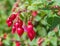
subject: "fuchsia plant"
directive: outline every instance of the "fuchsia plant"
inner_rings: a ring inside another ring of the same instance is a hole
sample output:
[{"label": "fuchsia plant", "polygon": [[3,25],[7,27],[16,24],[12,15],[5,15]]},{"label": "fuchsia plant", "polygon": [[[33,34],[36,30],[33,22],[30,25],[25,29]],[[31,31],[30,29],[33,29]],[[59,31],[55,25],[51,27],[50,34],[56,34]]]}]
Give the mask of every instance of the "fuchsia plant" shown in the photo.
[{"label": "fuchsia plant", "polygon": [[[60,46],[60,1],[58,0],[4,0],[6,1],[2,0],[0,2],[0,46]],[[8,14],[9,16],[7,19]]]},{"label": "fuchsia plant", "polygon": [[[22,11],[18,10],[16,13],[16,9],[20,6],[19,5],[18,1],[17,3],[15,3],[13,8],[12,11],[13,11],[11,15],[9,17],[6,22],[8,26],[8,27],[12,27],[12,34],[13,34],[17,33],[20,38],[24,33],[26,31],[28,37],[31,41],[35,38],[36,34],[36,32],[34,30],[34,26],[30,17],[28,21],[27,19],[27,25],[25,21],[20,19],[20,14],[23,12],[25,12],[25,10],[20,10]],[[33,17],[37,15],[38,14],[37,11],[32,11],[31,13],[31,17],[32,15]],[[16,42],[16,46],[20,46],[19,42]]]}]

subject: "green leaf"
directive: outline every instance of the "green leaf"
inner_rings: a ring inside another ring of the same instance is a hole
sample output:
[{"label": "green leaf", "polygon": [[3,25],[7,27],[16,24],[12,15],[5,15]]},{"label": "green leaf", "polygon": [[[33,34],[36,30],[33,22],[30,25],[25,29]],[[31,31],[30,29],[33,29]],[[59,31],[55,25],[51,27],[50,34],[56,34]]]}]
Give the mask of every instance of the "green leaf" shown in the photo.
[{"label": "green leaf", "polygon": [[50,31],[48,34],[48,37],[52,37],[55,36],[55,32],[54,31]]},{"label": "green leaf", "polygon": [[57,37],[52,37],[50,40],[50,41],[53,46],[57,46]]},{"label": "green leaf", "polygon": [[14,41],[12,46],[16,46]]},{"label": "green leaf", "polygon": [[20,36],[19,38],[18,34],[14,34],[15,39],[18,41],[20,41]]},{"label": "green leaf", "polygon": [[55,5],[56,5],[60,6],[60,0],[55,0]]},{"label": "green leaf", "polygon": [[43,41],[42,46],[46,46],[50,43],[50,39],[46,38],[44,42]]},{"label": "green leaf", "polygon": [[41,17],[37,15],[35,18],[35,21],[40,21],[41,19]]},{"label": "green leaf", "polygon": [[46,36],[47,32],[46,32],[45,28],[38,26],[36,29],[39,36],[43,37]]},{"label": "green leaf", "polygon": [[28,8],[26,9],[31,10],[37,10],[39,8],[36,6],[28,6]]}]

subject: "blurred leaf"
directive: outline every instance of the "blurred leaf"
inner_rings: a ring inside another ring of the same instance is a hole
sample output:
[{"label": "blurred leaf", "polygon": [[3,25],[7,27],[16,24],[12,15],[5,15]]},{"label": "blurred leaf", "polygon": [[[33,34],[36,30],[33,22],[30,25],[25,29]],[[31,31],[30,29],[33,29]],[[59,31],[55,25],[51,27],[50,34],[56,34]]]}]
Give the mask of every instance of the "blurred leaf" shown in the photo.
[{"label": "blurred leaf", "polygon": [[41,17],[37,15],[35,19],[35,21],[40,21],[41,19]]},{"label": "blurred leaf", "polygon": [[48,34],[48,37],[51,37],[56,36],[54,31],[50,31]]},{"label": "blurred leaf", "polygon": [[50,26],[50,30],[54,29],[60,22],[60,18],[58,17],[48,17],[47,20],[47,22]]},{"label": "blurred leaf", "polygon": [[50,41],[53,46],[57,46],[57,37],[52,37]]},{"label": "blurred leaf", "polygon": [[18,41],[20,41],[20,36],[19,38],[18,34],[14,34],[14,38]]},{"label": "blurred leaf", "polygon": [[42,37],[46,36],[47,33],[45,29],[41,27],[37,26],[39,27],[36,28],[37,30],[38,35]]}]

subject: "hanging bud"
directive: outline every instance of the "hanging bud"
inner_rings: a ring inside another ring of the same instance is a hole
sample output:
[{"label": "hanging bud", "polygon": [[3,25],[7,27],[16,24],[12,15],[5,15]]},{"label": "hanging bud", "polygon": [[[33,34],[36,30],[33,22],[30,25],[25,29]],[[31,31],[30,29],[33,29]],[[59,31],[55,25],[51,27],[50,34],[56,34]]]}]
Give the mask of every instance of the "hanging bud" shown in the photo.
[{"label": "hanging bud", "polygon": [[4,36],[3,36],[5,40],[7,37],[7,33],[4,33]]},{"label": "hanging bud", "polygon": [[21,19],[20,21],[19,17],[16,23],[14,23],[14,25],[17,29],[18,27],[22,27],[23,23]]},{"label": "hanging bud", "polygon": [[31,25],[33,28],[33,25],[31,21],[28,21],[28,25]]},{"label": "hanging bud", "polygon": [[29,38],[31,41],[34,39],[34,38],[36,34],[34,30],[30,31],[29,30],[27,34]]},{"label": "hanging bud", "polygon": [[12,34],[14,34],[16,32],[16,28],[13,24],[12,30]]},{"label": "hanging bud", "polygon": [[38,38],[37,44],[39,45],[37,46],[41,46],[42,42],[43,44],[44,38]]},{"label": "hanging bud", "polygon": [[31,41],[33,40],[36,34],[34,30],[33,29],[33,25],[31,21],[28,21],[27,31],[28,29],[27,34]]},{"label": "hanging bud", "polygon": [[28,25],[27,28],[27,30],[31,31],[32,29],[33,31],[33,26],[32,25]]},{"label": "hanging bud", "polygon": [[37,16],[38,12],[37,14],[37,11],[32,11],[32,16]]},{"label": "hanging bud", "polygon": [[13,23],[12,21],[8,20],[7,19],[7,24],[9,28]]},{"label": "hanging bud", "polygon": [[9,17],[6,22],[9,28],[11,26],[13,22],[12,21]]},{"label": "hanging bud", "polygon": [[23,21],[22,20],[18,18],[19,25],[22,26],[23,25]]},{"label": "hanging bud", "polygon": [[14,25],[17,29],[19,26],[19,22],[15,22],[17,23],[14,23]]},{"label": "hanging bud", "polygon": [[9,17],[12,21],[16,18],[18,14],[16,13],[12,13],[10,17]]},{"label": "hanging bud", "polygon": [[23,35],[24,31],[24,29],[19,27],[17,29],[17,34],[21,37]]},{"label": "hanging bud", "polygon": [[20,42],[18,41],[16,41],[16,46],[20,46]]},{"label": "hanging bud", "polygon": [[1,40],[0,42],[0,46],[3,46],[3,42]]}]

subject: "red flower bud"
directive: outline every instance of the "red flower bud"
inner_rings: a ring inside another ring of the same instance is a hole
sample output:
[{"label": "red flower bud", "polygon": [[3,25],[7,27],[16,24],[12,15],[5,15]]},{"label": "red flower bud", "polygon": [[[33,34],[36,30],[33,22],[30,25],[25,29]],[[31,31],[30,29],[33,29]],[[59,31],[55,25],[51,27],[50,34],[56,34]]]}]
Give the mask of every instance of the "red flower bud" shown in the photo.
[{"label": "red flower bud", "polygon": [[20,42],[18,41],[16,41],[16,46],[20,46]]},{"label": "red flower bud", "polygon": [[12,30],[12,34],[14,34],[16,32],[16,28],[13,24]]},{"label": "red flower bud", "polygon": [[24,31],[24,29],[19,27],[18,29],[17,27],[17,34],[21,37],[23,35]]},{"label": "red flower bud", "polygon": [[23,23],[21,22],[17,22],[13,25],[17,28],[20,27],[22,27]]},{"label": "red flower bud", "polygon": [[19,27],[19,22],[17,22],[13,25],[17,28]]},{"label": "red flower bud", "polygon": [[2,46],[3,42],[1,40],[0,42],[0,46]]},{"label": "red flower bud", "polygon": [[28,21],[28,25],[31,25],[33,28],[33,25],[31,21]]},{"label": "red flower bud", "polygon": [[23,21],[22,20],[18,18],[18,22],[21,24],[18,25],[22,26],[23,25]]},{"label": "red flower bud", "polygon": [[27,30],[31,31],[32,29],[33,31],[33,26],[32,25],[28,25],[27,28]]},{"label": "red flower bud", "polygon": [[18,14],[16,13],[12,13],[10,17],[9,17],[12,21],[16,18]]},{"label": "red flower bud", "polygon": [[9,17],[6,22],[7,23],[11,21],[12,21]]},{"label": "red flower bud", "polygon": [[44,38],[39,38],[37,42],[38,45],[41,46],[41,45],[44,40]]},{"label": "red flower bud", "polygon": [[17,2],[14,4],[14,7],[18,7],[19,6]]},{"label": "red flower bud", "polygon": [[32,16],[37,16],[38,12],[37,14],[37,11],[32,11]]},{"label": "red flower bud", "polygon": [[7,35],[5,32],[3,37],[5,38],[3,39],[6,39]]},{"label": "red flower bud", "polygon": [[32,25],[32,22],[30,21],[28,21],[28,25]]},{"label": "red flower bud", "polygon": [[7,20],[7,24],[9,28],[11,26],[13,22],[11,20]]},{"label": "red flower bud", "polygon": [[27,34],[31,41],[33,40],[36,34],[34,30],[29,31],[29,29]]}]

